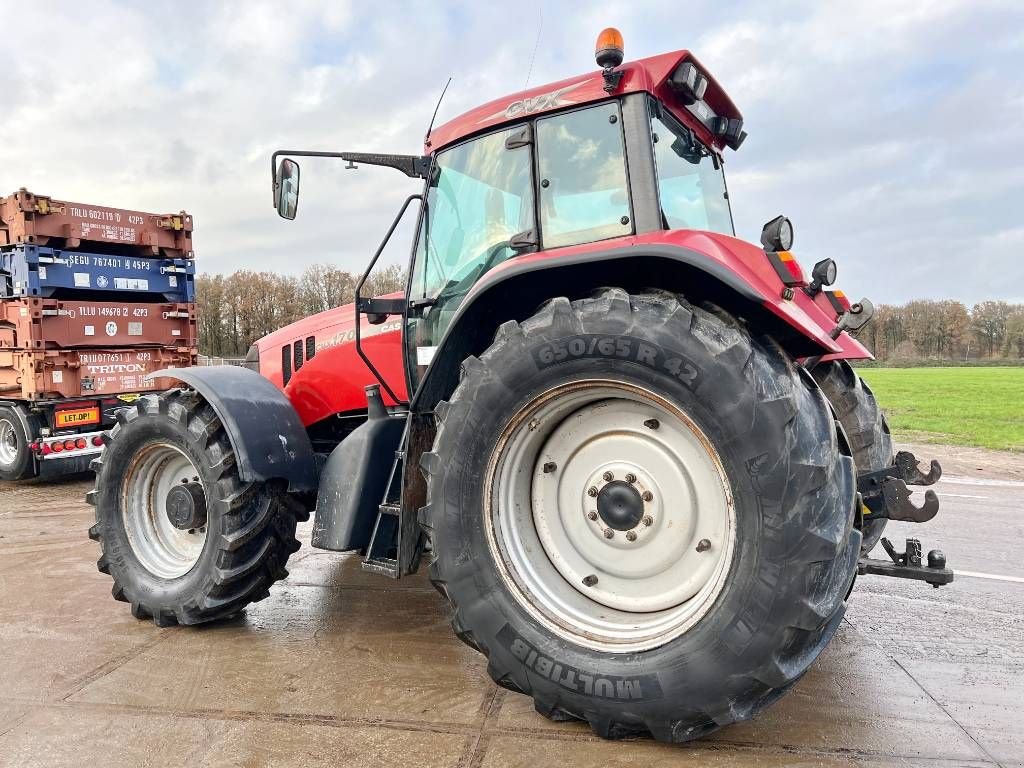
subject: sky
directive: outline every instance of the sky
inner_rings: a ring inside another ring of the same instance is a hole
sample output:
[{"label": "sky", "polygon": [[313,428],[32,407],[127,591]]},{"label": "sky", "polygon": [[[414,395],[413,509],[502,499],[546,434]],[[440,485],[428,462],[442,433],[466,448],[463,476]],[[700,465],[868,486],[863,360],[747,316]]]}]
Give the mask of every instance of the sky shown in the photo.
[{"label": "sky", "polygon": [[[61,199],[164,212],[186,209],[195,216],[197,266],[201,271],[270,270],[296,274],[309,264],[326,263],[361,272],[405,197],[420,186],[395,171],[365,167],[354,173],[335,160],[303,161],[301,208],[296,222],[280,220],[272,209],[269,156],[276,148],[417,153],[440,90],[453,77],[438,122],[513,91],[593,70],[593,41],[604,26],[617,26],[624,35],[627,60],[685,48],[694,52],[740,107],[749,136],[738,152],[727,150],[726,170],[738,236],[757,242],[762,224],[782,212],[794,222],[796,254],[806,268],[828,256],[839,263],[839,288],[889,304],[917,298],[1024,301],[1024,3],[950,0],[815,2],[646,1],[591,3],[524,0],[508,5],[474,2],[375,2],[292,0],[288,2],[26,2],[0,0],[5,55],[0,84],[0,196],[22,187]],[[410,233],[399,230],[385,258],[407,259]]]}]

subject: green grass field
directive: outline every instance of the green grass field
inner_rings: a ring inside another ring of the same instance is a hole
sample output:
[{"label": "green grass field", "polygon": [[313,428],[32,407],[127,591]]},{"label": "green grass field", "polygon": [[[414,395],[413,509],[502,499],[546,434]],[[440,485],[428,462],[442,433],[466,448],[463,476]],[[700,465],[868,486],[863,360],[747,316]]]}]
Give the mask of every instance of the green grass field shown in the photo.
[{"label": "green grass field", "polygon": [[1024,451],[1024,367],[1008,368],[964,367],[960,368],[861,368],[857,370],[870,385],[885,412],[897,440],[967,445],[1004,450]]}]

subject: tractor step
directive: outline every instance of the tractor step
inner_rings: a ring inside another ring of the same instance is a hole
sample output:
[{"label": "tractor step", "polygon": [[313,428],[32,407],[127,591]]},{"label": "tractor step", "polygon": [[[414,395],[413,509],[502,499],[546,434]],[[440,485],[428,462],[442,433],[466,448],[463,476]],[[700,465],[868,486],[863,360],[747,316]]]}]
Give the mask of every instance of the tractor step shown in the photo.
[{"label": "tractor step", "polygon": [[401,481],[405,455],[404,451],[395,451],[395,456],[384,498],[378,509],[378,515],[362,566],[363,570],[398,579],[401,571],[398,557],[401,533]]},{"label": "tractor step", "polygon": [[906,551],[898,553],[890,541],[883,537],[880,542],[889,556],[891,561],[862,557],[858,564],[858,575],[875,575],[924,581],[931,584],[936,588],[951,583],[954,579],[954,572],[946,566],[946,557],[940,550],[930,550],[927,556],[927,564],[923,564],[921,541],[910,537],[906,541]]}]

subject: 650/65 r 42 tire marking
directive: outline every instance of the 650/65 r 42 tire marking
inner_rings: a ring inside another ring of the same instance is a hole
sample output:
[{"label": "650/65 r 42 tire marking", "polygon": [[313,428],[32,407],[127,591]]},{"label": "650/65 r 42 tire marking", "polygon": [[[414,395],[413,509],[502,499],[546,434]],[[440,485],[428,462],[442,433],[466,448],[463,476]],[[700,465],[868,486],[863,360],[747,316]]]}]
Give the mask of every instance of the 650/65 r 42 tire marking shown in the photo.
[{"label": "650/65 r 42 tire marking", "polygon": [[695,364],[686,357],[674,352],[670,352],[658,345],[646,340],[624,336],[613,336],[597,334],[578,334],[557,339],[534,349],[532,355],[539,370],[569,360],[584,358],[606,358],[637,363],[658,371],[670,374],[691,389],[695,389],[701,381],[701,373]]}]

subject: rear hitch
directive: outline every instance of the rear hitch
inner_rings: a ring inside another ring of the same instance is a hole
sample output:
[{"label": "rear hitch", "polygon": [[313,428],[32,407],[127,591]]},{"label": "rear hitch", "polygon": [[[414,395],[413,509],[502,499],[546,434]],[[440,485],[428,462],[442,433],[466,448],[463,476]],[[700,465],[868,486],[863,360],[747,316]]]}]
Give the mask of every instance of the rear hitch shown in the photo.
[{"label": "rear hitch", "polygon": [[946,556],[939,550],[929,550],[926,565],[922,564],[922,546],[920,540],[913,538],[906,539],[906,552],[897,552],[889,540],[883,536],[880,542],[892,561],[862,557],[858,564],[858,575],[875,575],[924,581],[933,585],[934,588],[951,583],[954,579],[954,572],[946,566]]},{"label": "rear hitch", "polygon": [[937,495],[931,489],[925,492],[923,506],[917,507],[911,500],[911,492],[906,485],[933,485],[942,475],[941,467],[936,460],[932,460],[927,474],[920,470],[918,460],[910,451],[899,451],[892,465],[881,470],[858,475],[858,491],[862,496],[865,519],[886,519],[922,523],[931,520],[938,513],[939,503]]}]

